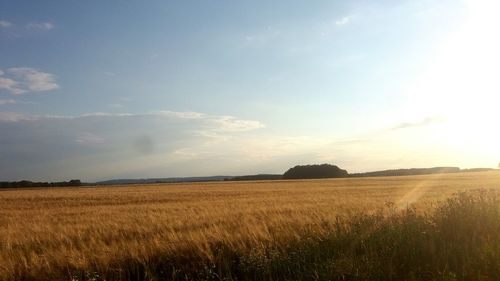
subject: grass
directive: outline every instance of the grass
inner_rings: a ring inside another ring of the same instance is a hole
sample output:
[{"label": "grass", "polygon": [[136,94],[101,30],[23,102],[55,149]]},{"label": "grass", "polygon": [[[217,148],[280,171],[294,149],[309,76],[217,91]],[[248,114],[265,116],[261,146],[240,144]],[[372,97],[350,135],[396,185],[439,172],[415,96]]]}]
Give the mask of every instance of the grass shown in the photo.
[{"label": "grass", "polygon": [[[400,177],[296,181],[204,183],[64,189],[0,190],[0,280],[286,280],[497,280],[500,275],[500,212],[499,207],[500,173],[496,172]],[[479,188],[492,191],[470,191]]]}]

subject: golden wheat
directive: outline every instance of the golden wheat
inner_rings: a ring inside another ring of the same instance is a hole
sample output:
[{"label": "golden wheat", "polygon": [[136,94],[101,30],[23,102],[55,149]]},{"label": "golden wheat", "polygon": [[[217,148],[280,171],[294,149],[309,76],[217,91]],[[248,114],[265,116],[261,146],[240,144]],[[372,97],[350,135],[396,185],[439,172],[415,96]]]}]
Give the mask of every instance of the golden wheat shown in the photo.
[{"label": "golden wheat", "polygon": [[394,202],[396,207],[403,208],[413,203],[421,210],[432,209],[436,202],[446,198],[455,192],[480,188],[500,188],[500,171],[403,177],[251,182],[227,182],[137,185],[102,187],[0,190],[0,280],[9,280],[47,278],[51,276],[64,276],[72,270],[116,270],[122,260],[132,260],[146,263],[157,255],[176,257],[184,253],[207,260],[215,259],[212,244],[220,242],[242,252],[247,252],[266,244],[285,244],[292,240],[298,240],[304,227],[317,232],[324,231],[322,224],[335,221],[337,216],[376,210],[382,207],[388,202]]}]

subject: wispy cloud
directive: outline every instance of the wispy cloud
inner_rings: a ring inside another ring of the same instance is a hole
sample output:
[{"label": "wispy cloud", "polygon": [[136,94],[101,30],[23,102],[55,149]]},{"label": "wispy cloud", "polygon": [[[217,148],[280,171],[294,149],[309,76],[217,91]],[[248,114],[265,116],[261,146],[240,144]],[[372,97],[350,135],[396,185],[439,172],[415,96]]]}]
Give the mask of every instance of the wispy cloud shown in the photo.
[{"label": "wispy cloud", "polygon": [[419,121],[413,122],[406,122],[400,123],[395,126],[390,129],[392,130],[397,130],[410,128],[426,126],[440,121],[442,120],[442,118],[434,116],[430,116],[432,117],[427,117]]},{"label": "wispy cloud", "polygon": [[[0,178],[21,178],[25,177],[50,179],[57,175],[72,175],[78,172],[77,177],[93,179],[97,177],[114,177],[117,170],[105,168],[115,165],[123,166],[119,172],[129,172],[131,177],[135,171],[140,175],[149,176],[153,171],[158,177],[173,169],[178,169],[178,164],[186,160],[186,155],[179,155],[178,151],[183,151],[193,156],[202,157],[207,161],[211,158],[214,162],[219,157],[242,158],[243,149],[250,146],[245,144],[245,137],[239,137],[242,131],[254,130],[264,126],[259,121],[241,119],[229,116],[190,112],[163,111],[141,114],[115,113],[92,113],[77,115],[30,115],[12,112],[0,112],[0,131],[5,133],[0,134],[0,155],[6,155],[0,158]],[[214,167],[213,161],[211,165],[196,170],[190,169],[194,174]],[[152,171],[143,171],[146,167]]]},{"label": "wispy cloud", "polygon": [[107,105],[112,108],[118,108],[116,109],[120,108],[124,108],[125,106],[121,104],[117,103],[114,103]]},{"label": "wispy cloud", "polygon": [[49,22],[31,22],[33,23],[28,23],[26,26],[26,28],[30,29],[43,30],[47,31],[52,29],[56,27],[55,26],[53,23]]},{"label": "wispy cloud", "polygon": [[45,72],[29,67],[15,67],[13,68],[9,68],[4,71],[0,70],[0,91],[6,91],[12,94],[17,95],[32,92],[39,92],[55,90],[59,88],[59,86],[56,82],[53,74]]},{"label": "wispy cloud", "polygon": [[345,16],[335,21],[335,24],[338,26],[342,26],[346,25],[350,23],[352,19],[352,16]]},{"label": "wispy cloud", "polygon": [[258,30],[251,34],[245,34],[244,39],[245,45],[249,47],[262,47],[268,44],[277,40],[281,40],[285,39],[289,35],[285,34],[284,30],[274,26],[269,26],[261,30]]},{"label": "wispy cloud", "polygon": [[23,91],[17,88],[18,84],[17,82],[12,79],[3,77],[0,76],[0,91],[4,90],[9,92],[13,94],[21,94]]},{"label": "wispy cloud", "polygon": [[31,120],[36,120],[36,118],[35,117],[26,115],[21,113],[15,112],[0,112],[0,124],[3,123],[12,123]]},{"label": "wispy cloud", "polygon": [[105,142],[105,139],[93,133],[84,131],[76,135],[74,141],[79,144],[101,144]]},{"label": "wispy cloud", "polygon": [[119,113],[97,112],[81,114],[82,115],[30,115],[19,113],[14,113],[7,115],[4,115],[9,117],[4,118],[0,118],[0,122],[15,122],[27,120],[39,120],[62,119],[72,120],[90,118],[120,118],[124,117],[129,118],[154,118],[196,122],[204,128],[212,131],[237,132],[253,130],[265,127],[264,123],[254,120],[250,120],[240,119],[232,116],[218,115],[213,115],[191,111],[158,111],[144,114]]},{"label": "wispy cloud", "polygon": [[202,119],[207,117],[207,115],[206,114],[197,112],[189,111],[180,112],[176,111],[170,111],[166,110],[164,111],[160,111],[153,113],[163,116],[171,117],[181,119]]},{"label": "wispy cloud", "polygon": [[254,130],[265,127],[265,125],[258,121],[252,120],[241,120],[234,118],[236,117],[228,116],[220,116],[222,117],[215,118],[214,121],[215,123],[220,125],[221,130],[234,132],[247,131]]},{"label": "wispy cloud", "polygon": [[[53,29],[57,26],[54,23],[50,22],[29,22],[31,23],[24,24],[20,24],[20,26],[30,30],[48,31]],[[4,20],[0,20],[0,28],[7,28],[15,26],[16,25],[12,22]]]},{"label": "wispy cloud", "polygon": [[11,27],[13,24],[11,22],[3,20],[0,20],[0,28],[4,28]]},{"label": "wispy cloud", "polygon": [[165,111],[161,111],[157,113],[164,116],[168,116],[177,118],[182,119],[204,119],[217,124],[216,128],[218,131],[235,132],[249,131],[254,130],[265,127],[263,123],[253,120],[244,120],[236,118],[232,116],[224,116],[210,115],[202,113],[189,111],[183,112]]},{"label": "wispy cloud", "polygon": [[16,100],[10,99],[0,99],[0,105],[15,104],[16,104]]}]

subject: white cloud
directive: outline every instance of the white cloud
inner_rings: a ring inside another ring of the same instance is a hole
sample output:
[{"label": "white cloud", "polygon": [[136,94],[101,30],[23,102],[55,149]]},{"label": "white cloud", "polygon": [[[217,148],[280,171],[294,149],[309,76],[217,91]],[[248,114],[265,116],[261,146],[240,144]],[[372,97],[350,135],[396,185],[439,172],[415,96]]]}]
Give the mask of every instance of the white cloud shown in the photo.
[{"label": "white cloud", "polygon": [[343,26],[351,22],[352,17],[350,16],[346,16],[344,17],[343,17],[335,21],[335,24],[338,26]]},{"label": "white cloud", "polygon": [[12,23],[4,20],[0,20],[0,28],[5,28],[9,27],[13,25]]},{"label": "white cloud", "polygon": [[33,23],[29,23],[25,26],[29,29],[46,30],[50,30],[56,27],[55,26],[53,23],[49,22],[35,22]]},{"label": "white cloud", "polygon": [[0,71],[0,91],[3,90],[15,95],[31,92],[38,92],[49,91],[54,90],[59,88],[59,85],[55,82],[55,78],[53,74],[41,71],[34,68],[26,67],[16,67],[14,68],[9,68],[4,71]]}]

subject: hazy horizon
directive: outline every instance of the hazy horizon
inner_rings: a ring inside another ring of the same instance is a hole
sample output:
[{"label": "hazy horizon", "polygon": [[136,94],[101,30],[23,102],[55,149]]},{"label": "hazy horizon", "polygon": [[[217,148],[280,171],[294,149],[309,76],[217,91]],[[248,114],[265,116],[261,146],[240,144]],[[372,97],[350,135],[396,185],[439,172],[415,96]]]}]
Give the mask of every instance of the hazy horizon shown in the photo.
[{"label": "hazy horizon", "polygon": [[228,1],[148,2],[96,1],[26,1],[0,0],[0,180],[32,180],[55,181],[75,178],[88,182],[118,178],[143,178],[280,173],[295,165],[329,163],[337,165],[351,173],[400,168],[447,166],[496,168],[500,161],[500,134],[498,127],[500,44],[498,9],[500,4],[494,0],[434,1],[267,1],[236,2]]}]

